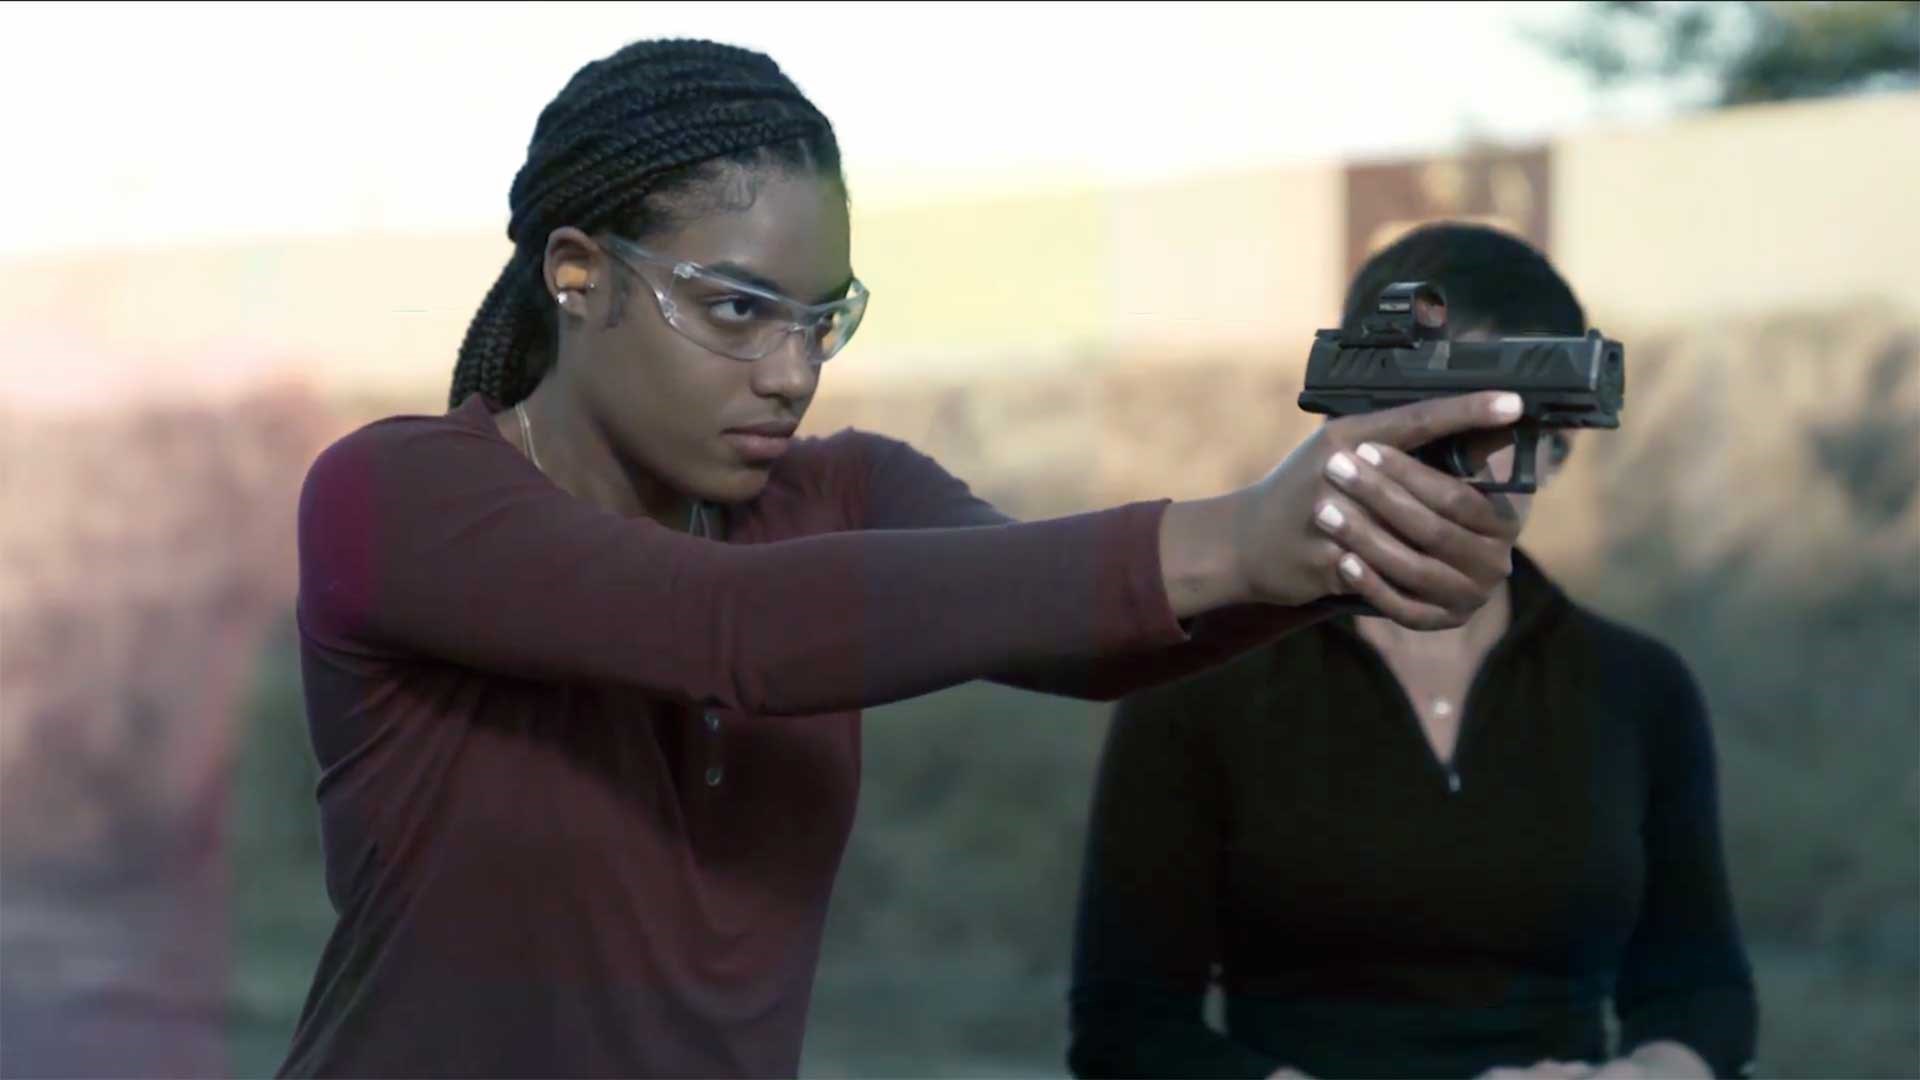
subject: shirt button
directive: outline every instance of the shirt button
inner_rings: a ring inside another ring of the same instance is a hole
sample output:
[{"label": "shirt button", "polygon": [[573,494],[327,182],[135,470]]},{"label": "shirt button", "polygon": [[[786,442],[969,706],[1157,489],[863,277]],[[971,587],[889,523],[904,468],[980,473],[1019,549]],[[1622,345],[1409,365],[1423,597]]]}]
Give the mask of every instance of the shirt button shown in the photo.
[{"label": "shirt button", "polygon": [[711,787],[719,785],[722,781],[724,773],[721,767],[717,766],[713,766],[706,771],[705,778],[706,784]]},{"label": "shirt button", "polygon": [[710,732],[715,733],[719,732],[721,725],[721,720],[718,714],[710,712],[705,715],[705,725]]},{"label": "shirt button", "polygon": [[1453,711],[1453,706],[1447,699],[1441,698],[1436,698],[1432,706],[1432,710],[1435,716],[1443,719],[1451,715]]}]

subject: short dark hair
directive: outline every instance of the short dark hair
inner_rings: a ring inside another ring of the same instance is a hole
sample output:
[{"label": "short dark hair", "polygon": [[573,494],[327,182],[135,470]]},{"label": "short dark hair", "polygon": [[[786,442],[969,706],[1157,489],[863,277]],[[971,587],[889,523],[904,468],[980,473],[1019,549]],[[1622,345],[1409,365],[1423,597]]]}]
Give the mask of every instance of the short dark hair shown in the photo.
[{"label": "short dark hair", "polygon": [[1441,221],[1416,228],[1369,258],[1352,280],[1343,305],[1342,327],[1356,329],[1360,318],[1372,310],[1383,290],[1395,282],[1420,280],[1436,285],[1447,300],[1449,325],[1456,327],[1483,327],[1498,333],[1578,336],[1587,332],[1585,313],[1571,288],[1541,252],[1520,238],[1484,225]]},{"label": "short dark hair", "polygon": [[569,224],[588,232],[609,228],[637,241],[675,224],[673,195],[684,195],[738,167],[807,170],[831,177],[845,189],[837,143],[831,124],[769,57],[751,50],[699,40],[650,40],[633,43],[580,69],[538,118],[525,163],[511,185],[508,236],[515,244],[514,254],[469,324],[452,381],[450,405],[477,391],[506,406],[529,395],[549,368],[556,325],[542,275],[546,244],[552,230]]}]

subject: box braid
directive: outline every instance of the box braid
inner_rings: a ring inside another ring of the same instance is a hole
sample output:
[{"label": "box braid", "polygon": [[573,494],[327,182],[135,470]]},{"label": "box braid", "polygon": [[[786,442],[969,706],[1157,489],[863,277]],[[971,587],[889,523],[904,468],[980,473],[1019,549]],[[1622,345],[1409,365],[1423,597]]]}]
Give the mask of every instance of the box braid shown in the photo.
[{"label": "box braid", "polygon": [[450,406],[477,392],[506,407],[530,395],[550,366],[557,327],[542,273],[547,237],[556,228],[572,225],[590,233],[607,227],[639,240],[672,224],[663,197],[701,187],[735,165],[820,171],[842,183],[838,146],[831,125],[769,57],[744,49],[705,41],[655,40],[634,43],[581,69],[541,113],[523,166],[512,183],[507,234],[516,249],[465,332],[452,382]]}]

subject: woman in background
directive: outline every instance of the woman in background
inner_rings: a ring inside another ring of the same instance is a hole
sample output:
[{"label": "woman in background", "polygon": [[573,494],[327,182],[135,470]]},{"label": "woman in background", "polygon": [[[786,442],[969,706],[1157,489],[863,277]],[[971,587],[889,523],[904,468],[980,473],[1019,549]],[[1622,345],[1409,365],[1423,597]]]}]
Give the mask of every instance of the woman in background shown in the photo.
[{"label": "woman in background", "polygon": [[[1132,696],[1118,707],[1099,773],[1077,926],[1069,1061],[1076,1076],[1554,1077],[1729,1076],[1745,1071],[1756,1041],[1756,1000],[1722,861],[1713,743],[1702,699],[1686,664],[1662,643],[1582,608],[1517,549],[1512,577],[1462,626],[1432,633],[1350,615],[1319,624],[1202,674]],[[1441,287],[1452,336],[1585,333],[1585,316],[1569,287],[1536,250],[1494,229],[1450,224],[1423,227],[1374,256],[1351,284],[1344,317],[1351,327],[1390,282],[1425,281]],[[1225,1033],[1204,1022],[1203,995],[1216,980],[1225,994]],[[1612,996],[1623,1052],[1609,1061],[1604,1009]],[[1563,438],[1548,456],[1556,468],[1571,446]],[[1494,456],[1496,475],[1510,467],[1511,448]],[[1530,496],[1508,497],[1523,521]]]}]

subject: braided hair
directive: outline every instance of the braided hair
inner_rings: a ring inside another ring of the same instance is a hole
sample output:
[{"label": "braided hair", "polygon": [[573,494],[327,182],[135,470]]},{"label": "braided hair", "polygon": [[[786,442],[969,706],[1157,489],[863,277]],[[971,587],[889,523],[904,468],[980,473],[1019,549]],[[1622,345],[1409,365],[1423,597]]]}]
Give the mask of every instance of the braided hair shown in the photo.
[{"label": "braided hair", "polygon": [[507,234],[516,249],[468,327],[454,372],[449,404],[455,406],[475,391],[506,407],[528,396],[552,364],[557,327],[542,275],[547,238],[554,229],[569,225],[591,232],[608,227],[637,240],[674,226],[674,199],[718,179],[727,169],[772,167],[819,172],[842,184],[838,145],[831,125],[769,57],[746,49],[696,40],[651,40],[634,43],[579,70],[539,116],[525,162],[512,184]]}]

